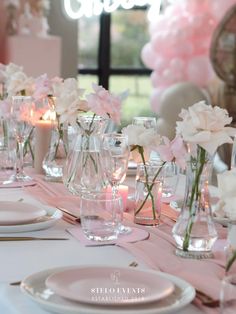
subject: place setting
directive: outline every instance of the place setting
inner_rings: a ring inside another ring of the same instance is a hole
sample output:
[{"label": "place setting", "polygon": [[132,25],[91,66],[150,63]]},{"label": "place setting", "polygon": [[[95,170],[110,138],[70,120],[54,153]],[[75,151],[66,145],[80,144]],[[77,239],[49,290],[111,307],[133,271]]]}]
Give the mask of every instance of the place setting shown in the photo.
[{"label": "place setting", "polygon": [[143,270],[127,267],[95,266],[76,266],[52,269],[46,270],[29,276],[22,281],[21,286],[21,291],[45,309],[57,313],[77,313],[80,311],[87,314],[102,313],[125,313],[129,314],[140,313],[154,314],[161,313],[168,313],[180,310],[194,299],[195,295],[195,289],[185,281],[177,277],[161,272],[149,270]]},{"label": "place setting", "polygon": [[33,231],[39,230],[46,229],[52,226],[62,218],[62,212],[58,209],[49,206],[43,205],[35,205],[21,201],[0,201],[0,233],[17,233]]}]

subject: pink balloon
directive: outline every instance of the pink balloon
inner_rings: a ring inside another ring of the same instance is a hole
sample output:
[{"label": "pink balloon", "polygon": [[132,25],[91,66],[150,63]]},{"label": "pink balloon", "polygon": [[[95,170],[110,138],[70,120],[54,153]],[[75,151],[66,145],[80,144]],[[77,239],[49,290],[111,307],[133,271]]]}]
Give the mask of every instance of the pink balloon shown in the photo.
[{"label": "pink balloon", "polygon": [[149,43],[147,43],[142,49],[141,54],[141,58],[145,65],[149,68],[153,69],[155,65],[156,54],[152,48],[151,44]]},{"label": "pink balloon", "polygon": [[200,13],[201,12],[207,11],[208,7],[208,0],[183,0],[182,2],[182,6],[184,10],[193,15],[196,15]]},{"label": "pink balloon", "polygon": [[210,10],[212,14],[217,21],[220,21],[223,17],[227,11],[232,6],[236,4],[235,0],[226,0],[222,1],[216,0],[209,0],[209,4]]},{"label": "pink balloon", "polygon": [[168,67],[169,61],[168,59],[162,57],[157,54],[156,60],[155,61],[154,70],[160,73],[161,72],[167,67]]},{"label": "pink balloon", "polygon": [[154,22],[153,20],[150,24],[149,28],[149,32],[151,35],[166,29],[167,23],[168,21],[164,15],[159,15],[156,21]]},{"label": "pink balloon", "polygon": [[207,56],[209,55],[209,51],[211,43],[211,37],[202,37],[201,40],[195,42],[194,45],[194,51],[195,55],[203,55]]},{"label": "pink balloon", "polygon": [[151,74],[150,78],[151,80],[152,85],[154,88],[159,86],[162,82],[162,73],[155,71],[154,70]]},{"label": "pink balloon", "polygon": [[204,87],[205,87],[214,76],[214,73],[208,57],[204,56],[196,56],[189,60],[189,63],[187,69],[188,80],[194,83],[199,86]]},{"label": "pink balloon", "polygon": [[169,32],[167,31],[161,31],[163,32],[158,32],[158,33],[151,37],[151,43],[153,47],[154,50],[159,53],[162,52],[164,52],[164,50],[163,50],[166,44],[168,44],[167,40],[169,36]]},{"label": "pink balloon", "polygon": [[177,72],[178,71],[183,71],[185,66],[185,61],[183,59],[177,58],[173,58],[170,62],[170,66],[172,70]]},{"label": "pink balloon", "polygon": [[172,47],[173,51],[173,55],[174,54],[179,57],[185,58],[191,56],[193,54],[194,50],[193,44],[190,42],[184,42],[186,43],[182,43],[182,45],[176,45]]},{"label": "pink balloon", "polygon": [[207,13],[201,13],[203,14],[191,18],[190,21],[190,27],[194,28],[193,29],[194,36],[196,36],[196,35],[200,37],[211,36],[211,35],[217,24],[215,20],[212,16],[211,14],[206,12]]}]

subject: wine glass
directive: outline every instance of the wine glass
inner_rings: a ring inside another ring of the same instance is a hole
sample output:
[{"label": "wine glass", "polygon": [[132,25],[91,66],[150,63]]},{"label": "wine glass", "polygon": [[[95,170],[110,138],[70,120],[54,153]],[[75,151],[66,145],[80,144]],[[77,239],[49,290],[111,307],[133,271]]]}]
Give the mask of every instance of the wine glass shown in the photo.
[{"label": "wine glass", "polygon": [[30,181],[33,179],[24,173],[24,147],[27,140],[32,129],[32,120],[34,112],[34,106],[33,101],[31,96],[13,96],[12,99],[9,117],[9,124],[10,126],[16,141],[17,150],[17,154],[15,170],[15,174],[10,177],[9,180],[4,182],[4,184],[15,182],[25,182]]},{"label": "wine glass", "polygon": [[[128,165],[129,155],[130,151],[128,143],[128,139],[126,135],[115,133],[108,134],[103,134],[103,164],[106,177],[110,184],[112,188],[112,192],[114,197],[116,197],[119,191],[119,186],[125,179]],[[121,222],[123,219],[123,211],[120,213],[121,217],[119,225],[119,233],[127,233],[131,232],[131,228],[122,225]]]}]

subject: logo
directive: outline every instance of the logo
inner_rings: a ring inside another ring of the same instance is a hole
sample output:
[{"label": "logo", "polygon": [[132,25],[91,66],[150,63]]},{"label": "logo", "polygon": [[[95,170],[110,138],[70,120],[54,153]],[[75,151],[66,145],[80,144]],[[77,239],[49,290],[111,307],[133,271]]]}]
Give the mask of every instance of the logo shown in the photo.
[{"label": "logo", "polygon": [[112,282],[114,282],[117,286],[119,283],[119,279],[121,275],[119,270],[116,270],[110,274],[110,278]]},{"label": "logo", "polygon": [[[145,296],[147,291],[146,291],[145,287],[141,287],[136,285],[135,286],[127,285],[127,281],[126,283],[122,284],[122,273],[118,270],[114,269],[108,276],[107,280],[106,285],[97,286],[90,289],[91,297],[92,300],[98,302],[123,302],[139,300],[143,300]],[[108,283],[110,279],[110,284]]]}]

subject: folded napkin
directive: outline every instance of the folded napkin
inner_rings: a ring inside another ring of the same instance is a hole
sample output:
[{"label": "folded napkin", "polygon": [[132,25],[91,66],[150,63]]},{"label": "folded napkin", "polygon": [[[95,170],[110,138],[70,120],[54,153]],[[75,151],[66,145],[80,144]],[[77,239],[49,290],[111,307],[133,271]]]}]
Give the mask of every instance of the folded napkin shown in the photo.
[{"label": "folded napkin", "polygon": [[83,244],[85,246],[92,246],[113,245],[119,245],[119,243],[132,243],[134,242],[146,240],[149,236],[149,232],[146,230],[135,227],[132,228],[132,232],[128,234],[120,234],[117,239],[118,240],[112,241],[102,241],[102,242],[90,240],[86,238],[81,227],[79,226],[75,226],[77,227],[67,228],[67,231]]}]

